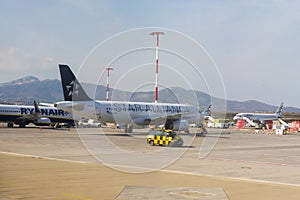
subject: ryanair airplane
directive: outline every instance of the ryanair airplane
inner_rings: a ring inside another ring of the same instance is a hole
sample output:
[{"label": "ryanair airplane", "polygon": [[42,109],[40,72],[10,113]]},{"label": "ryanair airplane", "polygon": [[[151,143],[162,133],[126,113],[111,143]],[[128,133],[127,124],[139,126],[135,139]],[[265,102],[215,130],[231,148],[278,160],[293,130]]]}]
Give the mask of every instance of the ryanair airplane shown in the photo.
[{"label": "ryanair airplane", "polygon": [[184,131],[188,132],[189,128],[189,124],[200,124],[206,116],[210,115],[210,107],[204,112],[200,112],[198,107],[184,104],[153,103],[143,102],[108,101],[92,100],[86,93],[71,70],[68,65],[59,65],[65,101],[55,103],[55,106],[60,109],[70,112],[74,115],[86,118],[95,118],[100,121],[107,123],[126,124],[125,128],[125,132],[132,132],[133,125],[140,126],[151,125],[163,125],[167,129],[171,129],[177,131]]},{"label": "ryanair airplane", "polygon": [[7,127],[11,128],[16,124],[23,128],[24,127],[30,123],[32,123],[38,126],[49,126],[50,124],[63,123],[67,123],[70,125],[74,124],[74,122],[73,118],[71,114],[63,110],[58,109],[53,107],[39,107],[35,101],[34,102],[34,106],[16,105],[5,105],[1,104],[0,107],[0,121],[3,122],[8,122]]}]

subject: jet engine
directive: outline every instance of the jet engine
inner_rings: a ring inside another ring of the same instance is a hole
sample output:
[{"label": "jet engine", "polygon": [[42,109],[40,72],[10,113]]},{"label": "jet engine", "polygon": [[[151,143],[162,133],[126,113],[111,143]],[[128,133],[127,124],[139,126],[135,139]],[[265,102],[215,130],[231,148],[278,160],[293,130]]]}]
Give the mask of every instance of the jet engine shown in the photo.
[{"label": "jet engine", "polygon": [[166,124],[165,122],[165,127],[166,129],[170,129],[176,131],[182,131],[189,132],[189,122],[186,120],[174,120],[176,121],[167,120]]},{"label": "jet engine", "polygon": [[38,126],[47,125],[47,126],[51,124],[51,120],[48,118],[39,118],[33,123]]}]

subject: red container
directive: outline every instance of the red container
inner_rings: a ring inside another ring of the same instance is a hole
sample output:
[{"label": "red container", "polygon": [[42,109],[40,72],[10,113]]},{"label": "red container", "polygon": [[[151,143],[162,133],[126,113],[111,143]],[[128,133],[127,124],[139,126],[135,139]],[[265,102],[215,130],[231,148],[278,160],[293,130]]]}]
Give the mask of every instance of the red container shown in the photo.
[{"label": "red container", "polygon": [[295,121],[291,123],[290,131],[293,132],[299,132],[300,125],[300,121]]},{"label": "red container", "polygon": [[265,121],[266,125],[266,129],[272,129],[273,127],[273,121],[271,120],[267,120]]},{"label": "red container", "polygon": [[238,120],[236,123],[236,128],[239,129],[243,129],[245,125],[245,120]]}]

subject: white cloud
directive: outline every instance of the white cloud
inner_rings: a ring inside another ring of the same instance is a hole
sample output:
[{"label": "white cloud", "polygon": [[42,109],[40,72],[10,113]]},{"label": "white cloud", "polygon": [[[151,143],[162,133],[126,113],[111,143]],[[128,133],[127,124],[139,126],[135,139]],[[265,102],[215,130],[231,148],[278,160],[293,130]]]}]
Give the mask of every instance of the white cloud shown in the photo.
[{"label": "white cloud", "polygon": [[55,66],[58,62],[52,57],[48,57],[44,58],[41,62],[40,68],[44,70],[52,69],[54,65]]},{"label": "white cloud", "polygon": [[18,48],[11,47],[5,51],[0,52],[0,70],[5,72],[24,69],[25,70],[30,68],[30,64],[29,63],[32,58],[32,55],[29,53],[25,52]]},{"label": "white cloud", "polygon": [[58,62],[57,62],[55,58],[49,56],[47,57],[39,57],[34,55],[19,48],[11,47],[4,51],[0,51],[0,69],[2,74],[0,82],[6,82],[22,77],[29,75],[33,75],[38,77],[42,79],[53,78],[57,78],[57,70],[53,70],[56,66]]}]

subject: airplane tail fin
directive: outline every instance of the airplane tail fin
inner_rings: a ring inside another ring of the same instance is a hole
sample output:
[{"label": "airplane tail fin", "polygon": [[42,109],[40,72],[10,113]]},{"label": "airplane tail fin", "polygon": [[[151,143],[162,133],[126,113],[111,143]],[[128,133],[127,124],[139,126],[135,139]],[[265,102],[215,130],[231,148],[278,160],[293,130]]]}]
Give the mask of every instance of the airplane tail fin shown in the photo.
[{"label": "airplane tail fin", "polygon": [[62,85],[64,96],[64,100],[67,101],[86,101],[91,100],[91,99],[86,93],[81,85],[78,81],[74,74],[68,65],[60,64],[59,63],[59,68],[60,72]]},{"label": "airplane tail fin", "polygon": [[205,110],[201,113],[204,114],[206,116],[211,116],[211,109],[212,105],[209,105],[206,110]]},{"label": "airplane tail fin", "polygon": [[282,117],[283,101],[277,109],[275,113],[278,117]]}]

